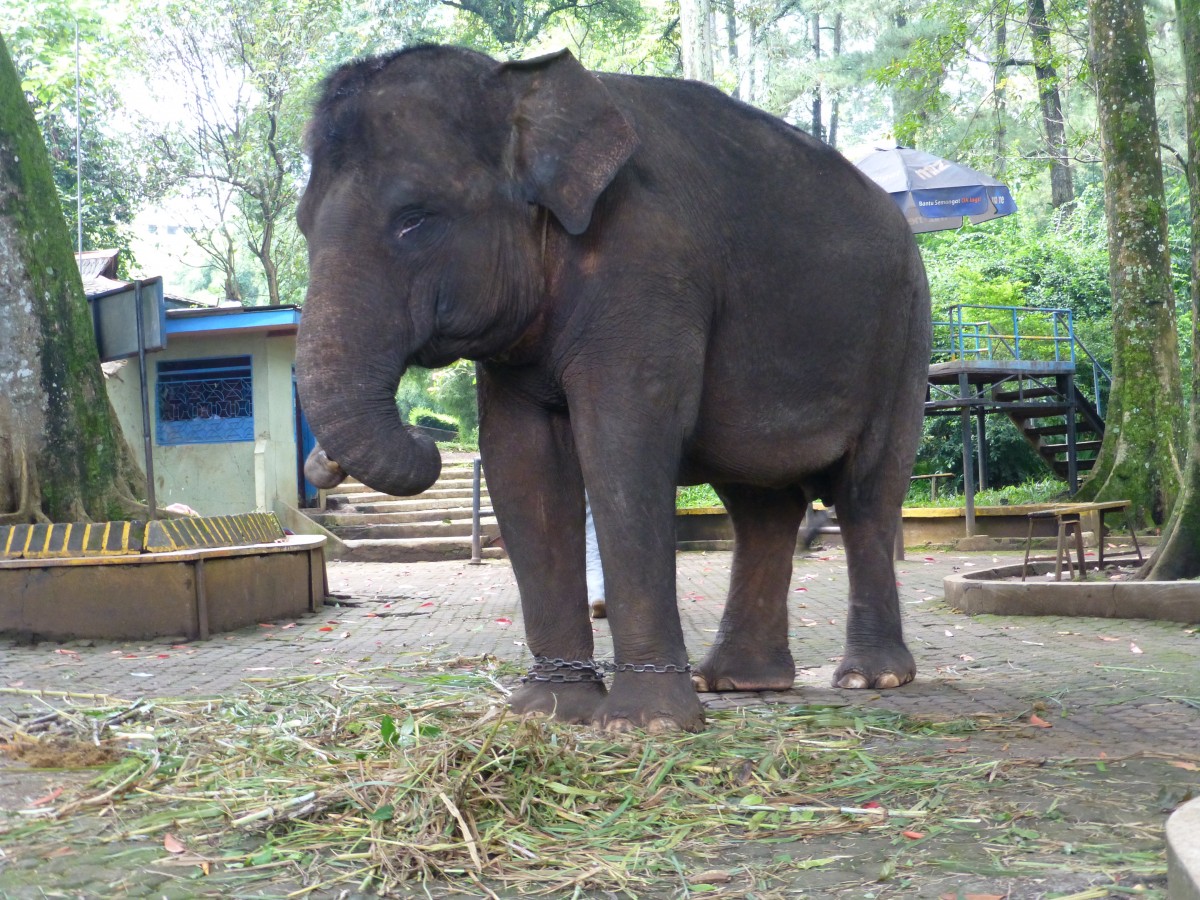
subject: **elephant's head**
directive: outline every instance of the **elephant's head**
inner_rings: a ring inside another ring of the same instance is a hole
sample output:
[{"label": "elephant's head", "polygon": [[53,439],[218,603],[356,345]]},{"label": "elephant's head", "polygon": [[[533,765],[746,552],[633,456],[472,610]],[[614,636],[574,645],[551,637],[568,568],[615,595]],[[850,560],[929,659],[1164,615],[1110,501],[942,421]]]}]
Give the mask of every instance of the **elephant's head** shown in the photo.
[{"label": "elephant's head", "polygon": [[403,426],[393,399],[399,380],[410,363],[436,368],[460,358],[487,359],[511,349],[536,320],[543,301],[546,210],[572,236],[588,230],[597,200],[638,144],[634,133],[600,81],[566,52],[527,62],[502,64],[465,49],[425,47],[347,65],[329,76],[308,133],[312,172],[297,215],[309,249],[310,281],[298,339],[297,370],[300,398],[312,428],[331,461],[373,488],[395,494],[419,493],[436,480],[441,463],[433,441]]}]

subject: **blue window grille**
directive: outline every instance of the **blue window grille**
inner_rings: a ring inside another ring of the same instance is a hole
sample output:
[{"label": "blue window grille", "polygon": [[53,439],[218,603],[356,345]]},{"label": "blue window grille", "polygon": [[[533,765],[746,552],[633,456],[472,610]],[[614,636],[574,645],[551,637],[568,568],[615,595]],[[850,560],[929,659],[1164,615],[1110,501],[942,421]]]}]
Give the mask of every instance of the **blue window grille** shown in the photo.
[{"label": "blue window grille", "polygon": [[252,441],[254,437],[251,358],[247,356],[209,359],[165,361],[157,364],[156,404],[157,408],[156,438],[159,445]]}]

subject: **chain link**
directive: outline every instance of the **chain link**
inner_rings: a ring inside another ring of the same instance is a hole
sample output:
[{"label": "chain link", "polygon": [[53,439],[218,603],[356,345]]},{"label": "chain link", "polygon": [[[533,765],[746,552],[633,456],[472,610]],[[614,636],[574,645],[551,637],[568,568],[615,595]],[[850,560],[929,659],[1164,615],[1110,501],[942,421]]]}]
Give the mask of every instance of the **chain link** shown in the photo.
[{"label": "chain link", "polygon": [[586,683],[603,682],[604,677],[609,673],[624,672],[667,674],[686,674],[692,671],[690,664],[643,664],[629,663],[619,664],[597,661],[593,659],[582,661],[559,658],[535,657],[534,662],[527,675],[521,678],[522,683],[534,682],[553,683]]}]

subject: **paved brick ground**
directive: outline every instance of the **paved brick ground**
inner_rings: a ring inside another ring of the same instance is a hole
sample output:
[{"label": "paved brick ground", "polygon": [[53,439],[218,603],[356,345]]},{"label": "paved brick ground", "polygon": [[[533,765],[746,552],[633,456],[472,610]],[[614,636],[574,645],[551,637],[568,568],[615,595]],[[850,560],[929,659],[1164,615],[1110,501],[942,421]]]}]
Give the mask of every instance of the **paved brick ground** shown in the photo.
[{"label": "paved brick ground", "polygon": [[[1013,560],[988,554],[913,554],[897,567],[908,641],[920,667],[916,683],[890,692],[835,691],[827,685],[842,644],[847,586],[845,559],[839,549],[797,559],[792,587],[792,648],[802,672],[794,691],[772,695],[704,695],[709,706],[779,701],[858,703],[935,716],[990,713],[1023,718],[1037,705],[1054,729],[1031,729],[1029,740],[1012,746],[1012,753],[1046,755],[1154,751],[1194,754],[1200,751],[1200,635],[1196,628],[1153,621],[1053,618],[969,618],[944,606],[941,580],[952,571]],[[231,694],[257,679],[345,667],[404,667],[418,661],[487,654],[521,663],[528,660],[517,593],[510,566],[504,561],[472,566],[461,563],[330,563],[330,591],[343,599],[319,615],[259,625],[192,644],[161,641],[142,643],[78,642],[29,646],[0,641],[0,716],[34,702],[28,692],[47,690],[129,697]],[[700,660],[715,633],[729,579],[731,553],[680,553],[677,563],[680,609],[692,660]],[[607,624],[596,622],[597,658],[612,658]]]}]

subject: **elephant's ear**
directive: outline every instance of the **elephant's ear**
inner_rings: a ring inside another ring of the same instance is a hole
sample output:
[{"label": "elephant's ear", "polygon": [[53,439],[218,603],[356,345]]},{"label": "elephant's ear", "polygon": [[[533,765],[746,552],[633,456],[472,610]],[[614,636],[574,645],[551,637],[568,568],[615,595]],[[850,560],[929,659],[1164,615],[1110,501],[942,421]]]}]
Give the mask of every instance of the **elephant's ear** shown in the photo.
[{"label": "elephant's ear", "polygon": [[588,228],[597,199],[639,144],[636,134],[599,79],[580,64],[566,49],[554,54],[501,66],[501,77],[511,84],[515,99],[514,132],[515,175],[526,200],[547,207],[569,233],[577,236]]}]

